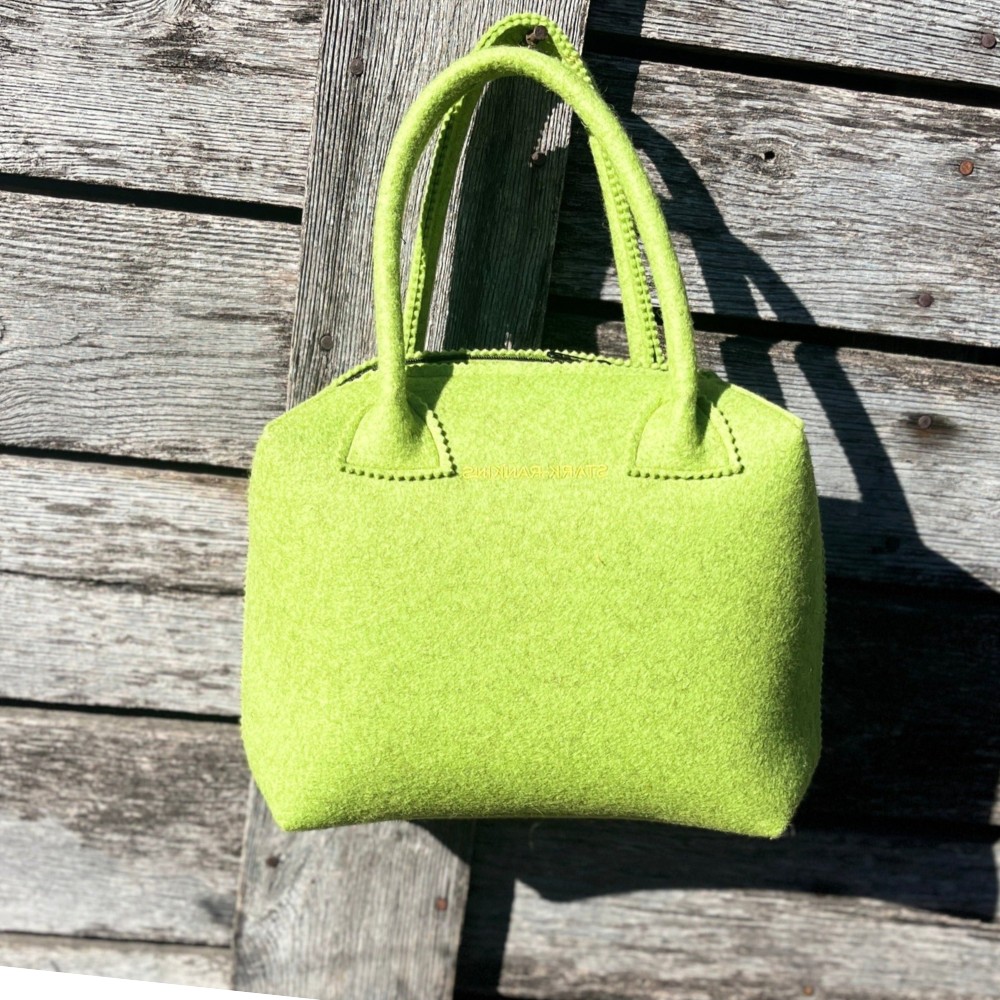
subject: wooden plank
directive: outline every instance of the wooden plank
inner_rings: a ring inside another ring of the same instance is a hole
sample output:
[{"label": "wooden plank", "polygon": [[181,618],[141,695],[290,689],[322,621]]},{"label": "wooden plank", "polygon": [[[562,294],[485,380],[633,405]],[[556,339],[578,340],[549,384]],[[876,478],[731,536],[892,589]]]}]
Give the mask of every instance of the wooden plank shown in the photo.
[{"label": "wooden plank", "polygon": [[[994,178],[1000,170],[1000,153],[994,141],[1000,122],[1000,109],[903,98],[626,59],[595,57],[588,61],[644,158],[674,234],[694,310],[736,316],[754,316],[897,335],[992,345],[1000,344],[1000,305],[995,297],[996,255],[992,232]],[[596,181],[581,141],[574,143],[553,271],[553,291],[564,296],[618,298]],[[975,163],[972,175],[963,177],[958,167],[965,158]],[[925,308],[917,300],[926,292],[934,301]]]},{"label": "wooden plank", "polygon": [[288,341],[297,275],[299,227],[286,224],[0,193],[0,370],[0,444],[247,466],[263,423],[282,412],[287,374]]},{"label": "wooden plank", "polygon": [[[992,429],[1000,423],[1000,372],[997,368],[867,351],[699,333],[698,346],[701,364],[791,410],[805,420],[820,494],[829,573],[852,578],[973,588],[1000,588],[1000,538],[989,527],[997,515],[999,449]],[[545,342],[624,356],[627,352],[622,325],[558,313],[550,317]],[[928,415],[932,421],[926,429],[919,421]]]},{"label": "wooden plank", "polygon": [[468,858],[471,846],[471,823],[384,823],[286,835],[277,829],[258,793],[252,797],[236,938],[236,989],[259,992],[262,988],[300,997],[450,997],[468,886]]},{"label": "wooden plank", "polygon": [[994,922],[997,904],[996,846],[946,837],[815,830],[800,831],[796,837],[769,842],[647,824],[480,823],[458,981],[460,991],[562,1000],[631,997],[647,1000],[711,1000],[722,996],[753,1000],[806,995],[841,1000],[955,1000],[1000,997],[1000,928]]},{"label": "wooden plank", "polygon": [[127,941],[104,941],[42,935],[16,934],[0,934],[0,966],[106,977],[218,989],[231,989],[232,965],[232,948],[159,944]]},{"label": "wooden plank", "polygon": [[61,579],[77,579],[171,589],[238,594],[242,589],[246,539],[245,478],[221,476],[0,454],[0,571]]},{"label": "wooden plank", "polygon": [[242,599],[238,596],[167,591],[151,592],[141,586],[118,586],[0,572],[0,698],[37,702],[119,707],[231,716],[239,715],[239,677],[242,630]]},{"label": "wooden plank", "polygon": [[[0,102],[8,111],[0,125],[0,171],[287,205],[302,203],[322,6],[314,0],[277,0],[266,5],[230,0],[205,7],[187,4],[148,5],[132,0],[111,10],[43,10],[28,4],[6,13],[0,31],[5,71],[0,83]],[[863,8],[805,0],[791,7],[779,4],[761,8],[750,0],[729,0],[723,10],[709,0],[651,1],[603,0],[593,5],[590,29],[702,47],[996,86],[998,50],[980,44],[984,29],[1000,30],[993,8],[982,2],[874,0]]]},{"label": "wooden plank", "polygon": [[128,0],[110,5],[7,5],[0,26],[4,71],[0,81],[0,172],[14,173],[289,205],[300,205],[306,161],[322,3],[317,0],[273,0],[265,5],[247,0],[213,0],[212,4]]},{"label": "wooden plank", "polygon": [[4,846],[4,863],[0,870],[0,930],[225,946],[230,942],[246,801],[246,768],[237,726],[229,724],[4,708],[0,717],[0,837]]},{"label": "wooden plank", "polygon": [[995,5],[981,0],[922,0],[918,3],[901,0],[869,0],[862,6],[852,2],[830,3],[825,0],[810,0],[762,5],[749,0],[659,0],[601,0],[595,4],[588,27],[592,30],[710,49],[724,49],[752,55],[935,78],[996,87],[1000,78],[1000,53],[983,45],[984,32],[1000,33],[1000,22]]},{"label": "wooden plank", "polygon": [[[462,825],[440,838],[413,824],[353,828],[291,836],[280,834],[257,797],[248,824],[235,979],[238,988],[321,997],[395,995],[419,998],[450,997],[468,879],[466,848],[472,829]],[[495,20],[522,8],[513,2],[460,3],[456,0],[408,7],[404,13],[381,2],[360,6],[334,1],[328,5],[320,57],[316,120],[303,221],[303,256],[291,355],[288,401],[293,406],[372,352],[371,231],[377,180],[393,134],[409,102],[433,75],[466,51]],[[540,332],[569,134],[567,112],[554,110],[550,98],[517,82],[492,86],[470,136],[471,181],[461,184],[461,218],[443,249],[441,273],[448,276],[455,248],[471,262],[446,290],[451,325],[444,324],[444,336],[454,336],[458,321],[472,314],[478,321],[475,335],[464,330],[463,342],[530,341]],[[561,25],[575,42],[581,41],[588,7],[586,0],[545,0],[535,8]],[[288,859],[285,876],[268,877],[267,851]],[[533,174],[529,154],[539,146],[550,153],[543,168]],[[512,218],[505,206],[526,204],[531,220]],[[440,893],[444,909],[430,908],[431,893]],[[353,60],[363,60],[361,75],[350,72]]]}]

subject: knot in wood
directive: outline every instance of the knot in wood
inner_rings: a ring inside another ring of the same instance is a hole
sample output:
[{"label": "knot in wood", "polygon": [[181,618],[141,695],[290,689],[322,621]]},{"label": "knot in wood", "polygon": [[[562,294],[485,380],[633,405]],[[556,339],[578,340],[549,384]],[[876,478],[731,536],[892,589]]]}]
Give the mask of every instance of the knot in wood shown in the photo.
[{"label": "knot in wood", "polygon": [[529,47],[534,48],[540,42],[548,40],[549,36],[547,28],[542,25],[536,25],[525,37],[525,42]]}]

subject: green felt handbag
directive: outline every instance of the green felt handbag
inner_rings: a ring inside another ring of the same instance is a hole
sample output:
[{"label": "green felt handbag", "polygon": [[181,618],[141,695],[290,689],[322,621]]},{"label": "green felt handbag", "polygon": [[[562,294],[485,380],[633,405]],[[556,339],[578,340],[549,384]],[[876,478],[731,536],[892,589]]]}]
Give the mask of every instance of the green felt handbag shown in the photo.
[{"label": "green felt handbag", "polygon": [[[251,472],[242,689],[243,735],[252,772],[279,825],[299,829],[399,818],[598,817],[660,820],[772,837],[782,833],[809,783],[819,752],[819,696],[825,603],[823,553],[814,480],[802,422],[780,408],[697,367],[689,308],[661,209],[624,131],[562,33],[544,18],[523,15],[503,22],[424,89],[403,120],[388,156],[378,194],[373,236],[377,357],[265,427]],[[530,76],[573,106],[586,128],[597,163],[622,290],[630,359],[531,351],[424,352],[423,339],[447,202],[475,103],[487,81],[506,76]],[[442,121],[403,307],[400,250],[404,207],[420,154]],[[639,233],[659,295],[667,353],[662,357],[636,234]],[[542,23],[550,36],[533,50],[522,45],[527,26]]]}]

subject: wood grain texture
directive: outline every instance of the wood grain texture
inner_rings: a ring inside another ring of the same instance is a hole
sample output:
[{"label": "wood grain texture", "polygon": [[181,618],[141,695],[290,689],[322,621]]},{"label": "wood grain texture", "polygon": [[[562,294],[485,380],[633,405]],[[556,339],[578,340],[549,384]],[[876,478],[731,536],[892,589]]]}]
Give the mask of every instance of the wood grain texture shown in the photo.
[{"label": "wood grain texture", "polygon": [[246,541],[245,479],[133,467],[0,455],[0,572],[135,585],[148,588],[231,593],[242,592]]},{"label": "wood grain texture", "polygon": [[[313,395],[336,375],[374,354],[371,237],[376,189],[391,139],[407,107],[434,75],[471,49],[480,34],[499,18],[524,9],[512,0],[473,3],[445,0],[409,7],[404,18],[383,3],[331,3],[325,30],[317,92],[317,111],[303,219],[302,270],[293,331],[289,405]],[[569,135],[569,113],[554,106],[549,94],[525,81],[504,81],[489,88],[469,139],[469,181],[458,181],[457,216],[440,256],[438,300],[447,302],[448,320],[432,317],[429,342],[433,347],[441,338],[477,346],[529,345],[540,332]],[[582,39],[588,4],[583,0],[542,0],[533,9],[555,20],[578,45]],[[549,151],[544,167],[532,169],[529,155],[539,147]],[[364,59],[364,73],[352,77],[348,67],[352,58]],[[335,341],[328,352],[319,347],[324,333]],[[460,266],[449,286],[455,249]]]},{"label": "wood grain texture", "polygon": [[637,998],[661,1000],[765,1000],[806,995],[839,1000],[933,1000],[1000,996],[1000,928],[994,922],[997,897],[995,845],[953,838],[834,830],[800,830],[796,837],[768,842],[649,824],[480,823],[458,981],[460,990],[535,998]]},{"label": "wood grain texture", "polygon": [[239,715],[239,677],[242,631],[242,600],[239,596],[168,591],[151,592],[140,585],[120,586],[0,572],[0,698],[28,701],[235,716]]},{"label": "wood grain texture", "polygon": [[[0,29],[5,71],[0,81],[0,102],[8,110],[0,124],[0,171],[288,205],[302,203],[322,11],[318,0],[279,0],[262,6],[245,0],[217,0],[209,5],[176,0],[130,1],[113,6],[23,2],[7,6]],[[711,48],[997,86],[999,51],[981,47],[983,29],[1000,30],[995,9],[980,0],[873,1],[864,6],[818,0],[761,7],[750,0],[730,0],[724,7],[711,0],[601,0],[593,5],[590,29]]]},{"label": "wood grain texture", "polygon": [[39,197],[0,192],[0,411],[0,444],[247,466],[262,426],[283,409],[291,319],[297,276],[299,227],[286,224]]},{"label": "wood grain texture", "polygon": [[[993,293],[997,271],[994,194],[1000,163],[996,141],[1000,110],[910,99],[625,59],[594,56],[589,62],[641,154],[676,240],[693,310],[987,345],[1000,345],[1000,305]],[[585,298],[619,298],[597,184],[580,136],[573,144],[553,271],[553,292]],[[971,176],[961,176],[958,167],[967,158],[976,164]],[[917,304],[921,293],[933,296],[929,308]]]},{"label": "wood grain texture", "polygon": [[[1000,467],[1000,448],[994,430],[1000,420],[1000,368],[849,349],[836,349],[787,341],[772,343],[753,338],[698,334],[700,364],[794,412],[805,420],[821,500],[828,571],[835,575],[861,579],[1000,590],[1000,538],[991,528],[1000,511],[994,470]],[[624,356],[627,352],[623,325],[554,313],[549,319],[545,342]],[[920,417],[931,417],[930,427],[921,428]]]},{"label": "wood grain texture", "polygon": [[849,0],[802,0],[764,4],[748,0],[600,0],[594,3],[589,26],[593,30],[762,56],[995,86],[1000,82],[1000,52],[982,46],[983,31],[1000,31],[1000,16],[995,5],[981,0],[871,0],[861,5]]},{"label": "wood grain texture", "polygon": [[188,946],[126,941],[108,941],[28,934],[0,934],[0,966],[87,975],[217,989],[231,989],[232,967],[232,949],[225,947]]},{"label": "wood grain texture", "polygon": [[302,997],[450,997],[468,882],[468,857],[471,846],[471,823],[385,823],[287,835],[276,828],[259,794],[252,796],[237,932],[235,989],[257,992],[269,991]]},{"label": "wood grain texture", "polygon": [[273,0],[265,4],[242,0],[126,0],[120,3],[15,0],[4,5],[0,31],[3,73],[0,77],[0,171],[277,204],[301,204],[322,5],[318,0]]},{"label": "wood grain texture", "polygon": [[0,834],[5,860],[0,869],[0,930],[225,946],[230,943],[246,800],[246,766],[236,725],[22,709],[0,708]]}]

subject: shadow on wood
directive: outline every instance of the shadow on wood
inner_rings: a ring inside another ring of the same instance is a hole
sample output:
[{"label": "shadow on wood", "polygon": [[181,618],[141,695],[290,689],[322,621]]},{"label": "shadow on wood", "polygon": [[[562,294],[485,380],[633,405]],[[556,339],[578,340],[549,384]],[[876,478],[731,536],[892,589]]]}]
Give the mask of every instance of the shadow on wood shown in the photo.
[{"label": "shadow on wood", "polygon": [[[621,893],[697,890],[816,895],[878,901],[949,917],[988,921],[996,918],[998,893],[994,846],[1000,745],[995,728],[995,706],[1000,703],[997,651],[1000,634],[1000,594],[923,543],[892,461],[832,348],[800,343],[793,357],[822,407],[855,477],[858,499],[822,498],[825,540],[838,565],[888,555],[887,585],[831,579],[824,689],[824,757],[800,817],[800,836],[770,842],[662,826],[625,823],[479,823],[458,976],[459,990],[494,994],[508,974],[503,957],[519,883],[549,901],[568,901]],[[636,145],[649,156],[673,196],[663,204],[671,229],[690,238],[717,314],[756,315],[755,296],[763,298],[782,322],[816,325],[797,295],[763,259],[730,233],[698,173],[669,140],[629,111],[627,101],[619,110]],[[766,341],[733,335],[718,348],[727,378],[781,405],[787,405]],[[545,344],[606,353],[598,320],[550,318]],[[926,566],[926,576],[960,589],[944,591],[918,587],[905,565]],[[872,524],[878,525],[880,541],[872,545]]]}]

